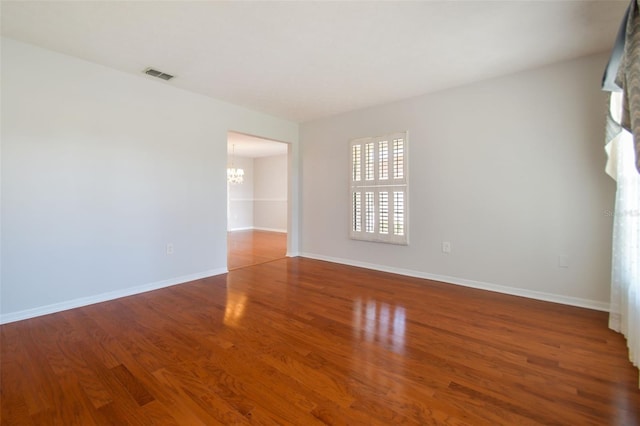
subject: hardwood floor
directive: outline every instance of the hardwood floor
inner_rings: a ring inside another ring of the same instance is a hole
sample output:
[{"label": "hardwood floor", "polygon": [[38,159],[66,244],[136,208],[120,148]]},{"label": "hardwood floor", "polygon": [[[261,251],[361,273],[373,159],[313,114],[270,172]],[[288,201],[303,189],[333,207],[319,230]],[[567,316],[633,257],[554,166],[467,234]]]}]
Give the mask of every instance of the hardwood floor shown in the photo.
[{"label": "hardwood floor", "polygon": [[228,232],[227,248],[228,250],[228,269],[231,270],[239,268],[258,264],[286,257],[287,245],[287,234],[283,233],[254,230],[247,230],[245,231],[238,231]]},{"label": "hardwood floor", "polygon": [[313,425],[317,424],[524,425],[637,425],[640,419],[640,395],[637,370],[628,362],[624,338],[608,329],[606,313],[520,298],[301,258],[284,258],[182,285],[1,326],[1,425],[173,425],[260,424]]}]

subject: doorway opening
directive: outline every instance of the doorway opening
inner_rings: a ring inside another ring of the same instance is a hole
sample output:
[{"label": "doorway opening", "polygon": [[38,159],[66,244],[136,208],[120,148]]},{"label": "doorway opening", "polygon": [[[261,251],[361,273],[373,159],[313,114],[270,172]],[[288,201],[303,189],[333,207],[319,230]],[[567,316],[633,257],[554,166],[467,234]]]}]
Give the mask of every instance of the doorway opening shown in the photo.
[{"label": "doorway opening", "polygon": [[288,144],[235,132],[228,132],[227,147],[228,157],[227,166],[228,170],[227,189],[227,269],[231,270],[284,258],[287,254],[287,238],[289,202],[288,198],[289,178]]}]

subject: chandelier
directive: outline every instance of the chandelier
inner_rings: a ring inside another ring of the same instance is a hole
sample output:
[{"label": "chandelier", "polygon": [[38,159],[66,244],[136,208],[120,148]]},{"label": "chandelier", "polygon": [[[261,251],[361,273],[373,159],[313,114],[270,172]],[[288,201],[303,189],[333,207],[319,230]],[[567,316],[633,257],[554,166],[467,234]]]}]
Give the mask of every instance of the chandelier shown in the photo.
[{"label": "chandelier", "polygon": [[244,177],[244,173],[243,169],[239,168],[234,168],[232,167],[227,169],[227,178],[228,182],[234,184],[239,183],[237,184],[243,183]]},{"label": "chandelier", "polygon": [[239,184],[243,183],[244,179],[244,170],[241,168],[235,168],[234,165],[235,143],[232,145],[231,166],[227,168],[227,179],[228,183],[235,184]]}]

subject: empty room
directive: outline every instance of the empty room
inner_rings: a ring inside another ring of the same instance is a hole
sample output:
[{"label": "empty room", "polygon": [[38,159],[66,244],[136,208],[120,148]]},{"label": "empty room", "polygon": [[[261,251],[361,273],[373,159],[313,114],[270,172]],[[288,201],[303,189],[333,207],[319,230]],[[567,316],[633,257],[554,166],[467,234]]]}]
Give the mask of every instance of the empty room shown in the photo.
[{"label": "empty room", "polygon": [[0,425],[9,425],[521,425],[640,425],[640,13],[639,1],[52,1],[1,1],[0,362]]}]

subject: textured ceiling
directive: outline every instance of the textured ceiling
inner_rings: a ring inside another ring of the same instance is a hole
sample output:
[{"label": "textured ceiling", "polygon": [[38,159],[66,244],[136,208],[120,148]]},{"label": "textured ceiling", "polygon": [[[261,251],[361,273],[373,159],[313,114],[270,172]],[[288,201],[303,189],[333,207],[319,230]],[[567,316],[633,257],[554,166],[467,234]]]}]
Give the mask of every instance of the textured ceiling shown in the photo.
[{"label": "textured ceiling", "polygon": [[141,72],[149,66],[176,76],[172,81],[157,83],[170,85],[299,122],[393,101],[610,49],[628,1],[607,1],[327,2],[205,2],[166,1],[114,2],[78,1],[64,2],[2,1],[2,35],[91,61],[146,78]]}]

